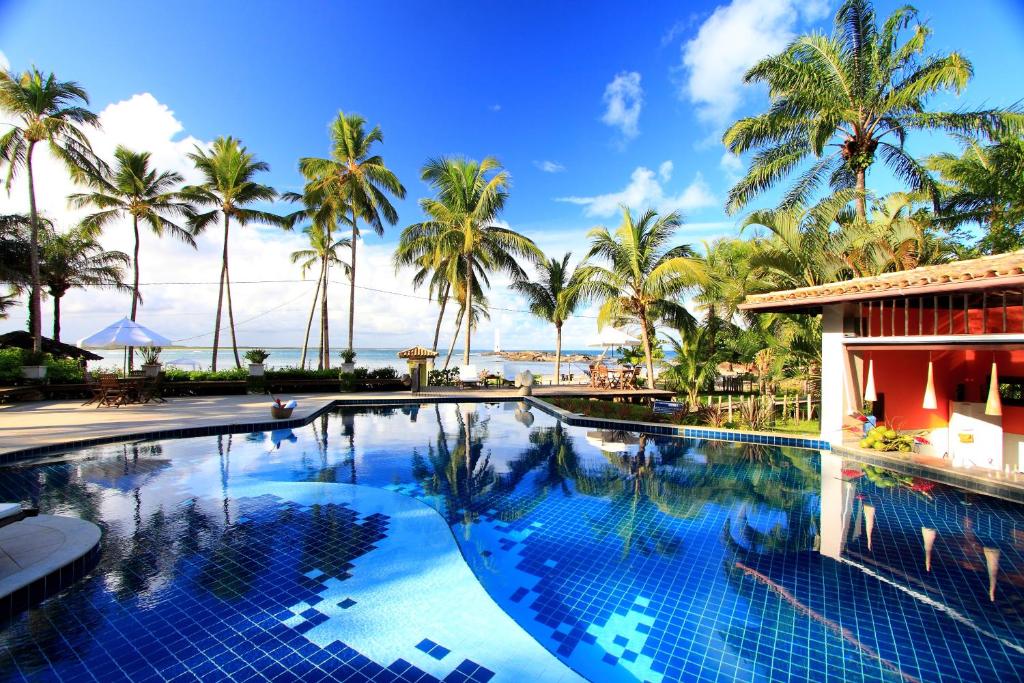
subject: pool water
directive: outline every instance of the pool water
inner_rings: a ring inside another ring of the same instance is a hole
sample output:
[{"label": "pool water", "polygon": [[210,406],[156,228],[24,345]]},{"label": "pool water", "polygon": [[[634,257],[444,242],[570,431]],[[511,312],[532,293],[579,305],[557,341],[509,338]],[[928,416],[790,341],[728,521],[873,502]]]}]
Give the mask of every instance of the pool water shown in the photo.
[{"label": "pool water", "polygon": [[[487,654],[445,657],[453,645],[435,638],[416,643],[421,659],[397,658],[387,649],[397,618],[346,631],[350,597],[318,612],[315,601],[327,594],[344,597],[399,523],[386,507],[369,514],[358,500],[307,497],[308,487],[355,484],[420,500],[440,513],[480,586],[523,630],[575,672],[593,681],[855,681],[1020,680],[1024,673],[1024,509],[1020,506],[807,450],[650,436],[565,426],[545,413],[514,403],[436,404],[330,412],[301,429],[112,445],[0,468],[1,499],[33,501],[46,513],[78,515],[103,527],[102,559],[87,579],[4,626],[0,677],[13,679],[252,680],[499,680],[505,671],[488,669]],[[456,606],[425,602],[415,617],[440,630]],[[415,539],[400,550],[415,560],[420,550]],[[558,680],[563,673],[549,666],[537,679]]]}]

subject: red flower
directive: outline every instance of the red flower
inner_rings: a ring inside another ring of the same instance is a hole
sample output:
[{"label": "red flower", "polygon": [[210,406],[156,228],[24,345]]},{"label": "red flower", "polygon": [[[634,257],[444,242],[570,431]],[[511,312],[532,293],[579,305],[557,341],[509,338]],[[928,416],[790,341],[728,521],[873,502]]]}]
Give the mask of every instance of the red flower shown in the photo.
[{"label": "red flower", "polygon": [[859,414],[855,416],[860,422],[864,423],[868,422],[868,418],[861,414]]},{"label": "red flower", "polygon": [[842,475],[844,479],[851,479],[863,476],[863,472],[858,469],[842,469]]},{"label": "red flower", "polygon": [[929,480],[917,478],[913,478],[911,486],[912,490],[920,492],[927,493],[931,491],[935,488],[936,484],[935,482]]},{"label": "red flower", "polygon": [[284,405],[280,399],[272,396],[273,402],[277,407],[279,407],[283,408]]}]

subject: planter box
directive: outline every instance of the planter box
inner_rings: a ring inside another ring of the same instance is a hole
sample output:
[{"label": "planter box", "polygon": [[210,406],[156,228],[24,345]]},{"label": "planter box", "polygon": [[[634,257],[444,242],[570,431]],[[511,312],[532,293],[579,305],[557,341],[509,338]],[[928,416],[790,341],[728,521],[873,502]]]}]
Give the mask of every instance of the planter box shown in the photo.
[{"label": "planter box", "polygon": [[260,363],[250,363],[248,366],[249,376],[254,377],[259,377],[264,376],[265,370],[264,364]]},{"label": "planter box", "polygon": [[352,373],[355,368],[355,363],[354,362],[350,363],[342,363],[340,367],[340,372],[348,373]]},{"label": "planter box", "polygon": [[161,368],[161,364],[158,363],[154,364],[146,364],[140,365],[145,377],[154,378],[158,376]]},{"label": "planter box", "polygon": [[47,373],[47,366],[43,365],[37,366],[22,366],[21,369],[22,375],[25,379],[36,380],[41,380],[45,378]]}]

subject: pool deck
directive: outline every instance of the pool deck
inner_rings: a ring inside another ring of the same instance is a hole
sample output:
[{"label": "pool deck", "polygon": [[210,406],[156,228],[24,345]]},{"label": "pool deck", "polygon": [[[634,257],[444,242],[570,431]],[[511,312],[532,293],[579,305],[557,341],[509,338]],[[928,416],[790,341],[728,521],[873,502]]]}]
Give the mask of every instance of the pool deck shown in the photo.
[{"label": "pool deck", "polygon": [[[39,449],[66,444],[71,447],[92,441],[107,440],[186,429],[244,427],[269,422],[269,398],[264,395],[234,395],[172,398],[166,402],[124,406],[120,408],[83,406],[79,400],[26,402],[0,405],[0,456],[29,449]],[[302,421],[335,403],[346,404],[386,403],[438,400],[463,400],[472,402],[515,398],[519,396],[516,389],[486,388],[482,389],[437,389],[416,394],[405,392],[318,393],[289,395],[300,404],[292,415],[292,421]],[[534,394],[541,397],[566,396],[627,397],[632,398],[663,397],[670,392],[645,390],[631,391],[609,391],[574,385],[535,387]]]}]

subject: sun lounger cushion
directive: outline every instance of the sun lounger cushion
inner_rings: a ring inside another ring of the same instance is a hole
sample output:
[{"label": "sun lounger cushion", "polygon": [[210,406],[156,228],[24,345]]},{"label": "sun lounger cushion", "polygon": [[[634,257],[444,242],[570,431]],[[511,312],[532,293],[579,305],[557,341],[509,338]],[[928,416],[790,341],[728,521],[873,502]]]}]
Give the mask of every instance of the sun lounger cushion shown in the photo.
[{"label": "sun lounger cushion", "polygon": [[686,409],[686,405],[682,403],[670,401],[663,401],[655,400],[653,403],[653,412],[656,414],[672,414],[684,411]]},{"label": "sun lounger cushion", "polygon": [[471,363],[460,368],[459,373],[459,380],[462,382],[480,382],[479,371],[476,366]]}]

